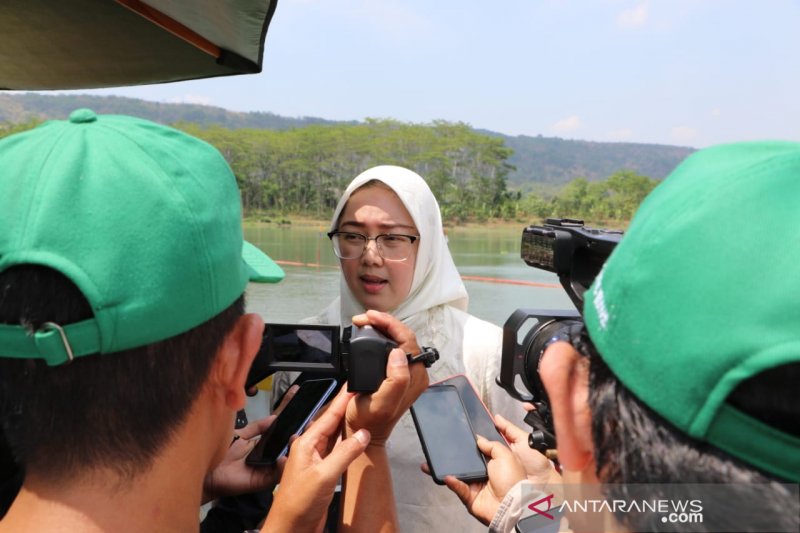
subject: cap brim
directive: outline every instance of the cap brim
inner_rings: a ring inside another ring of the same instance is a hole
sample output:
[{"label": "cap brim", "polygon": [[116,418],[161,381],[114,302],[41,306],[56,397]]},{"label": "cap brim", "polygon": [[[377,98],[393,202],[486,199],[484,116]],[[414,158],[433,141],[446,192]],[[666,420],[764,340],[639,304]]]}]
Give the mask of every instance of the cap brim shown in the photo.
[{"label": "cap brim", "polygon": [[249,280],[253,282],[266,283],[277,283],[284,279],[285,274],[281,267],[278,265],[262,251],[251,243],[243,241],[242,257],[248,270]]}]

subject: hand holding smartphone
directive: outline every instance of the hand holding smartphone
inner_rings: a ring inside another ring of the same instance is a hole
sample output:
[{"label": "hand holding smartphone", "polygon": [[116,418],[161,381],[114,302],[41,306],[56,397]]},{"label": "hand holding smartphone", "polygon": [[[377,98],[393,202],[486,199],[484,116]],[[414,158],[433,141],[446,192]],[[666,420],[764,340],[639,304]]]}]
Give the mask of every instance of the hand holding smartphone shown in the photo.
[{"label": "hand holding smartphone", "polygon": [[246,464],[253,466],[271,466],[288,453],[289,441],[292,435],[301,434],[321,407],[326,403],[337,387],[337,380],[329,378],[304,381],[290,401],[266,431],[262,435],[259,441],[246,459]]},{"label": "hand holding smartphone", "polygon": [[412,417],[433,479],[437,484],[444,485],[444,476],[451,475],[465,482],[487,480],[487,472],[485,460],[477,446],[474,432],[466,413],[465,408],[458,391],[454,385],[438,385],[430,387],[423,392],[411,408]]},{"label": "hand holding smartphone", "polygon": [[463,374],[457,374],[431,385],[433,387],[443,385],[450,385],[455,386],[459,393],[472,427],[476,434],[480,435],[489,440],[499,442],[509,448],[509,444],[497,428],[492,416],[478,394],[474,386],[467,376]]}]

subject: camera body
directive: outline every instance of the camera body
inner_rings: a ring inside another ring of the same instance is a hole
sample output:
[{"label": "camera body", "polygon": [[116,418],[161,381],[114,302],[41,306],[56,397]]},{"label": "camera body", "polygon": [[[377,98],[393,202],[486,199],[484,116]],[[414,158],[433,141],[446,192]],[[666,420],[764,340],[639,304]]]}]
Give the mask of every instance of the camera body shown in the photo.
[{"label": "camera body", "polygon": [[389,352],[398,345],[370,326],[351,326],[344,328],[340,337],[340,327],[335,325],[266,324],[261,346],[248,375],[246,386],[250,387],[277,371],[288,371],[313,372],[320,376],[332,376],[348,382],[348,391],[370,393],[376,391],[386,376],[386,368]]},{"label": "camera body", "polygon": [[578,310],[583,308],[583,294],[593,281],[624,233],[616,230],[589,228],[585,227],[583,221],[572,219],[548,219],[542,226],[531,225],[523,229],[521,244],[521,258],[530,266],[556,273],[562,285]]},{"label": "camera body", "polygon": [[529,440],[531,447],[543,450],[556,446],[548,398],[538,372],[540,362],[546,348],[555,340],[568,340],[584,326],[580,311],[583,306],[583,294],[590,285],[623,235],[622,231],[588,228],[584,226],[583,221],[570,219],[548,219],[542,226],[531,225],[523,229],[521,244],[521,258],[530,266],[556,273],[560,282],[575,306],[576,310],[557,310],[517,309],[504,324],[500,375],[497,379],[498,384],[515,399],[531,403],[537,408],[526,417],[526,421],[534,430]]}]

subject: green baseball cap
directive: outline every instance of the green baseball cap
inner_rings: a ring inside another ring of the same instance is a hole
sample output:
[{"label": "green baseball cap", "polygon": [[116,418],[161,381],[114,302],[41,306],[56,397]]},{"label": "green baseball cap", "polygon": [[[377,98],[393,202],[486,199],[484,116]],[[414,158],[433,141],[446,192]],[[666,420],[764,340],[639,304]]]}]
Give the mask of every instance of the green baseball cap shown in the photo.
[{"label": "green baseball cap", "polygon": [[240,195],[232,171],[220,153],[209,144],[177,130],[137,118],[117,115],[97,115],[87,108],[74,111],[68,121],[50,121],[34,129],[0,140],[0,272],[14,265],[32,264],[49,267],[62,273],[79,288],[93,309],[95,318],[73,324],[49,324],[33,334],[20,325],[0,325],[0,357],[41,358],[53,366],[83,355],[112,353],[161,341],[200,325],[231,305],[244,291],[248,281],[279,282],[285,274],[268,256],[242,239]]},{"label": "green baseball cap", "polygon": [[800,144],[788,142],[754,142],[719,146],[699,151],[688,158],[643,201],[626,234],[585,296],[584,317],[589,334],[603,360],[636,397],[683,432],[763,470],[789,480],[800,481],[800,438],[762,423],[725,402],[738,384],[767,370],[800,361],[800,278],[795,271],[800,263]]}]

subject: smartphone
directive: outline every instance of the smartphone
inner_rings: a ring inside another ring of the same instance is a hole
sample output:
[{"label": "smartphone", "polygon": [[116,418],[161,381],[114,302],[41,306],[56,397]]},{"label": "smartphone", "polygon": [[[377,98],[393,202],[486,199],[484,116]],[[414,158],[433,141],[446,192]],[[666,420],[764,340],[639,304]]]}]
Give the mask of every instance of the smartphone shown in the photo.
[{"label": "smartphone", "polygon": [[457,374],[431,385],[432,387],[444,385],[450,385],[455,386],[459,393],[473,429],[475,433],[493,441],[499,442],[508,447],[508,443],[496,427],[493,418],[485,405],[479,396],[474,386],[467,376],[463,374]]},{"label": "smartphone", "polygon": [[411,407],[411,414],[433,479],[438,484],[443,485],[445,476],[452,475],[463,481],[476,481],[488,479],[485,460],[476,443],[474,432],[466,413],[464,405],[456,387],[451,385],[439,385],[427,388]]},{"label": "smartphone", "polygon": [[272,465],[288,453],[289,441],[292,435],[301,434],[317,412],[326,402],[337,388],[337,380],[330,378],[324,378],[304,381],[293,397],[278,416],[262,435],[255,447],[246,458],[246,464],[253,466],[263,466]]}]

